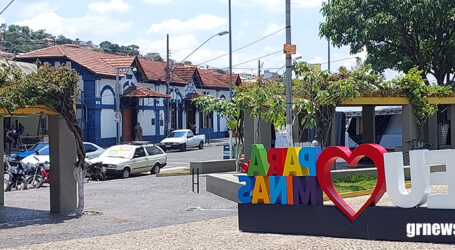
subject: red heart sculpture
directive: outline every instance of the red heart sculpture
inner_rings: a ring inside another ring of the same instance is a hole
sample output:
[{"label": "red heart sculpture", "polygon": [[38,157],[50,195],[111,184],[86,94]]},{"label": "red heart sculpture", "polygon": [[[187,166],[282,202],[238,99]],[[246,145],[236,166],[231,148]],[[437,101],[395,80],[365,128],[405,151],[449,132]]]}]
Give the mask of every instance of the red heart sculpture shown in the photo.
[{"label": "red heart sculpture", "polygon": [[[361,145],[351,152],[348,148],[339,146],[335,147],[329,147],[321,153],[317,161],[317,177],[322,189],[330,199],[337,207],[349,220],[354,221],[366,207],[375,205],[382,197],[386,190],[384,166],[384,153],[388,153],[382,146],[375,144],[364,144]],[[376,166],[377,170],[377,183],[375,188],[369,199],[366,202],[356,213],[343,199],[339,194],[334,187],[331,176],[331,168],[336,160],[338,158],[342,158],[351,166],[356,166],[359,161],[365,157],[370,158]]]}]

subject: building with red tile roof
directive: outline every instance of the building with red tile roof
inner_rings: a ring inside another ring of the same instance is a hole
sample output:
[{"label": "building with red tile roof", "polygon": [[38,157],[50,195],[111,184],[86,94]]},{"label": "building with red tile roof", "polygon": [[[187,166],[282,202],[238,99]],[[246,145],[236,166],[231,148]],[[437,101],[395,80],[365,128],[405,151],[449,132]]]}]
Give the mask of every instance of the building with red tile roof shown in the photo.
[{"label": "building with red tile roof", "polygon": [[[165,136],[165,122],[169,120],[169,129],[176,129],[189,128],[191,124],[196,124],[196,133],[204,133],[207,137],[214,138],[227,136],[227,121],[217,114],[204,114],[191,102],[196,96],[209,95],[219,98],[225,98],[229,96],[229,84],[228,75],[190,65],[170,65],[170,83],[167,91],[166,76],[166,62],[151,61],[137,56],[124,56],[109,54],[76,45],[68,44],[54,46],[25,53],[17,56],[16,60],[33,63],[38,60],[42,62],[57,66],[65,63],[75,69],[80,75],[81,101],[77,104],[78,115],[83,131],[84,139],[106,147],[115,144],[116,132],[116,125],[114,121],[117,88],[121,88],[121,96],[120,103],[122,117],[122,140],[127,141],[133,138],[132,132],[135,125],[139,122],[143,128],[144,139],[159,143]],[[119,87],[116,82],[117,68],[126,68],[125,72],[120,70]],[[240,85],[240,78],[233,74],[233,84]],[[170,116],[167,115],[167,102],[169,102]]]}]

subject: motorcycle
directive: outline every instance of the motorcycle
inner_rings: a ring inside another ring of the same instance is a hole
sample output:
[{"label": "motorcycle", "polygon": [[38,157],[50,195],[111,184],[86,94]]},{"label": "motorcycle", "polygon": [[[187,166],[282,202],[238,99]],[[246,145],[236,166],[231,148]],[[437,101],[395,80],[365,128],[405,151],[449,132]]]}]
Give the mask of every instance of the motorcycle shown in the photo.
[{"label": "motorcycle", "polygon": [[49,180],[49,175],[45,169],[44,164],[40,164],[32,166],[30,168],[31,172],[32,170],[32,174],[31,175],[30,173],[26,179],[26,183],[27,189],[29,189],[40,188],[43,184],[44,182],[48,182]]},{"label": "motorcycle", "polygon": [[103,162],[97,162],[95,163],[89,164],[88,169],[87,167],[86,177],[87,177],[92,180],[100,181],[104,181],[106,178],[106,170],[102,163]]},{"label": "motorcycle", "polygon": [[6,191],[17,190],[22,190],[27,189],[26,182],[26,177],[25,170],[21,163],[16,166],[17,167],[13,167],[9,166],[10,183]]}]

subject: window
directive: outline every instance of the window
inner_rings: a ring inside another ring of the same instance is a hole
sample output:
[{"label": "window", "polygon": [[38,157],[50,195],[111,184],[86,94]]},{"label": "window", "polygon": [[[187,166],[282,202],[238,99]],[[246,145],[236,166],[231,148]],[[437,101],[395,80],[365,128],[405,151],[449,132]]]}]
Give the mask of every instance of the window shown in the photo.
[{"label": "window", "polygon": [[97,151],[97,148],[90,144],[85,144],[84,142],[84,146],[86,153],[94,152]]},{"label": "window", "polygon": [[135,150],[134,158],[146,157],[144,156],[146,156],[145,151],[143,147],[140,147]]},{"label": "window", "polygon": [[146,148],[148,155],[153,156],[151,155],[156,155],[163,154],[163,152],[155,146],[150,146],[146,147]]},{"label": "window", "polygon": [[207,113],[199,112],[199,118],[200,128],[213,128],[213,112]]},{"label": "window", "polygon": [[187,137],[189,138],[194,136],[193,132],[191,131],[189,131]]}]

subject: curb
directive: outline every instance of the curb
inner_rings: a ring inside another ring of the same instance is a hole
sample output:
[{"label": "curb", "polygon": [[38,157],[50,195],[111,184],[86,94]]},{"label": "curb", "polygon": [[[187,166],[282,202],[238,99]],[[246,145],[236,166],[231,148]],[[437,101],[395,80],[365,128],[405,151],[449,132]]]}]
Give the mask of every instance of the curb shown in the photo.
[{"label": "curb", "polygon": [[[347,198],[351,198],[356,197],[368,195],[372,194],[374,190],[372,189],[368,189],[370,190],[364,190],[356,191],[352,192],[342,193],[340,195],[343,199]],[[324,193],[323,197],[323,201],[330,201],[330,199]],[[409,183],[408,183],[405,185],[407,190],[408,189],[411,188],[411,184]]]}]

